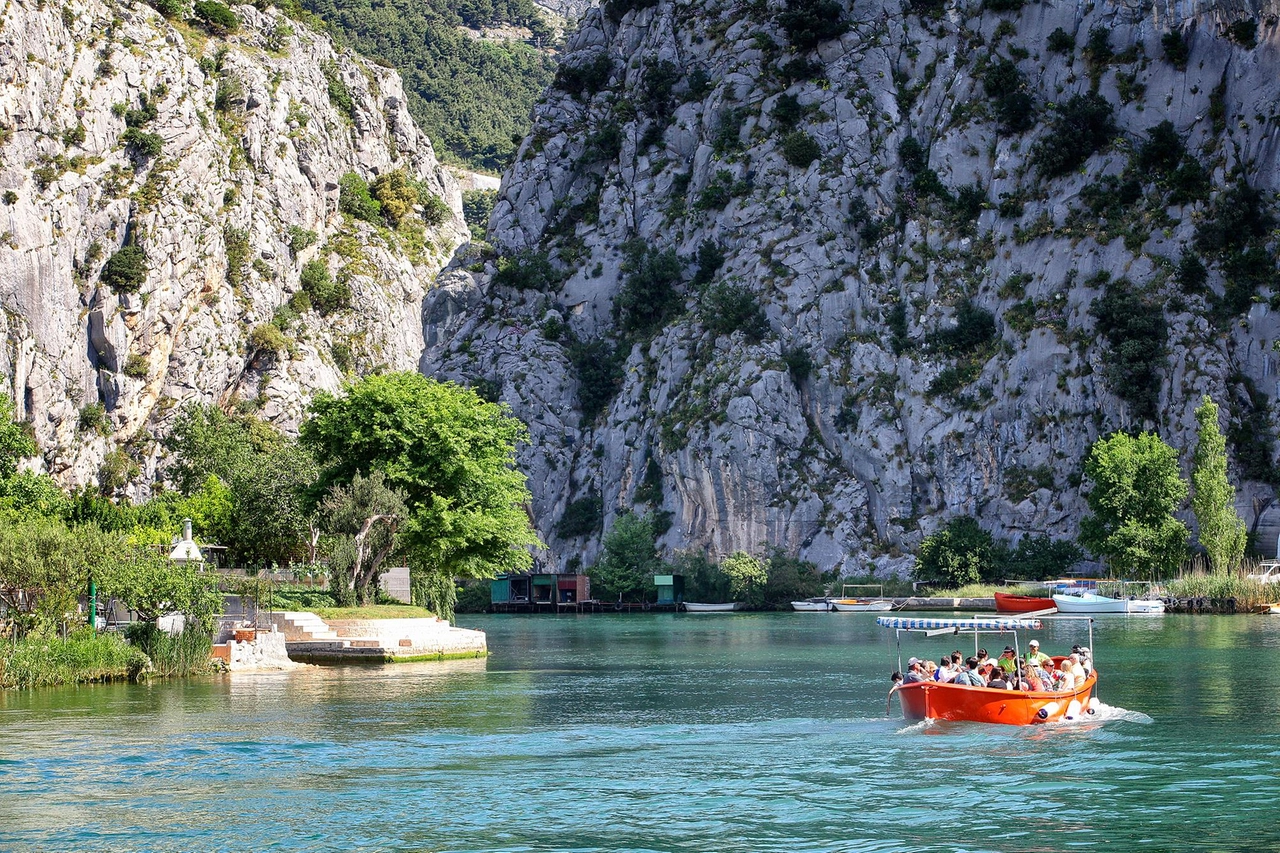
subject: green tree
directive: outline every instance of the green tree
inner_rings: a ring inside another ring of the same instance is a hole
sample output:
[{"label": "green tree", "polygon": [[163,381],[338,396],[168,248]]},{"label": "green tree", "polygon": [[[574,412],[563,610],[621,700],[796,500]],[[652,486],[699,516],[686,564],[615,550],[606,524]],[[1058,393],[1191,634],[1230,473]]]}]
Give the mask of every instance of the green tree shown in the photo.
[{"label": "green tree", "polygon": [[453,577],[491,577],[495,572],[520,570],[532,564],[531,546],[541,547],[525,508],[531,498],[524,474],[515,467],[515,444],[527,440],[527,428],[503,405],[487,403],[472,390],[407,372],[370,376],[349,385],[341,398],[322,392],[313,401],[301,430],[301,443],[326,462],[313,493],[321,495],[337,484],[350,484],[358,473],[365,476],[381,470],[389,487],[403,491],[410,514],[401,530],[412,573],[449,578],[448,589],[453,590]]},{"label": "green tree", "polygon": [[331,553],[331,588],[342,604],[350,600],[363,605],[371,602],[378,588],[378,580],[387,559],[393,552],[397,543],[396,532],[408,515],[404,493],[387,485],[385,475],[379,470],[366,477],[356,474],[349,485],[335,484],[318,508],[322,526],[333,538]]},{"label": "green tree", "polygon": [[682,575],[684,580],[684,591],[683,600],[699,602],[726,602],[731,600],[729,580],[718,564],[710,560],[702,551],[682,551],[677,553],[670,567],[672,573]]},{"label": "green tree", "polygon": [[1219,427],[1217,406],[1207,394],[1195,412],[1198,425],[1198,442],[1192,459],[1191,482],[1192,490],[1191,505],[1197,520],[1199,541],[1207,552],[1213,571],[1223,573],[1234,569],[1243,557],[1247,536],[1245,522],[1237,514],[1234,504],[1235,491],[1227,477],[1227,460],[1225,439]]},{"label": "green tree", "polygon": [[764,606],[770,609],[791,610],[790,601],[822,595],[824,586],[823,577],[815,564],[787,554],[782,548],[774,548],[767,561],[768,581],[764,591]]},{"label": "green tree", "polygon": [[1113,572],[1128,578],[1157,578],[1178,567],[1185,554],[1189,530],[1172,515],[1188,494],[1187,484],[1180,478],[1176,451],[1153,433],[1144,432],[1137,436],[1120,433],[1095,441],[1086,460],[1084,474],[1090,486],[1086,499],[1093,514],[1081,521],[1080,543],[1095,555],[1105,558]]},{"label": "green tree", "polygon": [[154,548],[117,542],[96,566],[94,572],[102,596],[117,598],[144,620],[151,621],[171,613],[182,613],[207,629],[212,626],[212,619],[221,605],[221,597],[217,590],[217,574],[203,570],[199,564],[174,562],[164,553]]},{"label": "green tree", "polygon": [[[230,417],[213,405],[191,405],[181,410],[165,443],[176,457],[168,472],[184,495],[197,502],[189,511],[199,531],[227,546],[231,559],[254,565],[286,564],[302,558],[310,527],[309,494],[319,470],[311,454],[266,423],[251,417]],[[208,482],[213,476],[229,490],[232,505],[227,515],[224,492]]]},{"label": "green tree", "polygon": [[13,420],[14,408],[6,396],[0,394],[0,479],[10,478],[16,473],[18,464],[22,459],[36,455],[38,451],[37,445],[21,424]]},{"label": "green tree", "polygon": [[306,547],[312,519],[309,496],[310,490],[318,475],[318,466],[308,450],[291,441],[282,441],[281,445],[255,455],[250,465],[233,473],[230,486],[234,499],[234,509],[230,539],[226,543],[235,557],[251,565],[268,566],[273,564],[286,565],[307,557]]},{"label": "green tree", "polygon": [[72,531],[59,519],[26,516],[10,512],[0,515],[0,602],[6,606],[19,634],[52,636],[60,625],[81,620],[77,610],[77,597],[87,590],[90,567],[101,564],[113,550],[114,537],[88,525]]},{"label": "green tree", "polygon": [[729,579],[730,592],[733,600],[743,601],[752,606],[758,606],[763,603],[764,588],[768,581],[768,568],[764,562],[743,551],[736,551],[721,562],[721,570]]},{"label": "green tree", "polygon": [[603,554],[589,572],[596,595],[603,600],[638,600],[653,588],[653,575],[660,572],[663,566],[656,549],[656,537],[651,513],[641,517],[627,510],[618,516],[603,541]]},{"label": "green tree", "polygon": [[945,527],[921,541],[915,573],[918,580],[944,583],[950,588],[957,588],[989,578],[994,574],[996,550],[992,535],[980,527],[976,519],[969,516],[953,518]]}]

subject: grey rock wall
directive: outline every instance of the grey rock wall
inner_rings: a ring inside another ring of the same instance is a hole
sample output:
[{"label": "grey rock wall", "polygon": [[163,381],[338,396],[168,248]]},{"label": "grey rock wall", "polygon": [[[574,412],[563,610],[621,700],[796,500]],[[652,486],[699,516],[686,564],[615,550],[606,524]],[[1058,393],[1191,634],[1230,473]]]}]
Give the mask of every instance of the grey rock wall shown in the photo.
[{"label": "grey rock wall", "polygon": [[[790,50],[777,17],[784,3],[662,2],[612,21],[593,11],[571,42],[564,65],[584,69],[603,54],[613,68],[598,92],[549,91],[503,187],[488,232],[500,257],[544,253],[564,281],[542,291],[497,286],[497,260],[452,269],[427,299],[424,371],[493,386],[534,431],[523,456],[551,563],[595,559],[601,533],[623,509],[669,513],[663,547],[723,553],[777,546],[848,573],[903,570],[918,540],[956,514],[972,514],[1000,535],[1074,535],[1085,508],[1078,489],[1082,458],[1097,436],[1118,428],[1152,428],[1189,454],[1194,441],[1192,411],[1206,392],[1238,423],[1255,411],[1264,432],[1274,427],[1270,400],[1279,392],[1272,343],[1280,333],[1271,287],[1261,287],[1246,312],[1212,321],[1225,274],[1211,263],[1206,293],[1182,293],[1171,271],[1214,208],[1213,198],[1175,205],[1144,175],[1143,202],[1110,221],[1086,208],[1090,188],[1121,172],[1155,125],[1168,119],[1210,176],[1214,199],[1242,172],[1274,212],[1277,187],[1280,59],[1274,4],[1029,3],[1015,13],[984,12],[979,2],[948,3],[935,21],[889,0],[844,3],[851,29],[807,53]],[[569,340],[620,339],[612,307],[627,278],[621,246],[635,238],[655,250],[675,249],[685,266],[677,312],[652,338],[628,341],[622,382],[605,413],[590,423],[582,415]],[[1116,393],[1107,369],[1114,360],[1089,311],[1103,291],[1097,273],[1127,279],[1169,325],[1157,419],[1144,422]],[[1061,145],[1048,126],[1055,106],[1093,86],[1114,106],[1117,137],[1076,171],[1048,179],[1031,158],[1036,145]],[[719,243],[726,258],[715,279],[749,289],[765,312],[770,332],[760,341],[709,332],[692,279],[699,245]],[[958,389],[936,394],[938,376],[957,363],[932,344],[966,298],[995,317],[998,340]],[[1001,134],[984,83],[985,68],[997,58],[1012,58],[1028,82],[1038,119],[1027,133]],[[953,196],[966,185],[980,188],[984,200],[972,223],[916,187],[898,152],[908,136],[922,143],[929,167]],[[555,529],[567,505],[598,491],[605,522],[594,534],[562,539]],[[818,143],[822,155],[807,167],[787,163],[782,140],[798,128]],[[1105,28],[1116,57],[1093,69],[1082,48],[1092,28]],[[1176,28],[1191,50],[1185,72],[1162,60],[1161,37]],[[1224,27],[1246,18],[1258,21],[1258,45],[1250,49],[1228,39]],[[660,472],[660,500],[636,497],[652,457]],[[1240,495],[1245,518],[1271,488],[1251,481]],[[653,88],[665,61],[678,72],[666,104]],[[1070,54],[1050,52],[1046,42],[1058,27],[1076,39]],[[785,357],[801,351],[813,364],[807,377],[794,374]],[[706,202],[718,181],[732,195],[722,207]],[[895,341],[894,306],[904,307],[905,328]],[[800,107],[800,116],[774,117],[783,104]]]},{"label": "grey rock wall", "polygon": [[[216,39],[184,23],[169,24],[146,4],[92,1],[57,4],[15,1],[0,12],[0,188],[5,200],[0,210],[0,373],[21,417],[31,420],[48,469],[68,486],[94,482],[106,453],[121,447],[140,465],[143,481],[157,469],[158,443],[174,411],[189,400],[246,407],[286,429],[295,427],[312,392],[338,388],[344,373],[335,359],[352,370],[413,368],[423,347],[420,318],[426,287],[465,235],[456,180],[437,163],[430,144],[410,120],[398,75],[350,55],[276,11],[236,5],[240,32]],[[403,168],[448,202],[452,219],[415,240],[345,219],[336,209],[340,176],[354,170],[367,180]],[[353,291],[353,309],[321,317],[313,310],[287,326],[288,351],[266,352],[247,343],[253,327],[267,323],[299,288],[302,264],[318,258]],[[117,294],[98,282],[103,263],[130,238],[147,252],[147,277],[138,292]],[[137,110],[146,94],[157,110],[142,129],[164,140],[159,156],[145,158],[124,143],[125,110]],[[227,235],[247,238],[249,250],[236,283],[228,273]],[[341,80],[353,99],[349,114],[330,102],[330,77]],[[290,247],[290,227],[315,232],[319,240],[295,256]],[[99,404],[106,410],[102,428],[83,429],[81,412]]]}]

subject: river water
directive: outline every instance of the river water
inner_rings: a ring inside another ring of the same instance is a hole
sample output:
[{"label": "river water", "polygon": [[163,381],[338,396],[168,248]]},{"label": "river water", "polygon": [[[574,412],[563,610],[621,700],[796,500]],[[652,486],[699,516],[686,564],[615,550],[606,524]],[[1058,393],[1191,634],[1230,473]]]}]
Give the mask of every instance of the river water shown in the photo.
[{"label": "river water", "polygon": [[[1093,627],[1103,715],[1086,723],[1024,729],[966,724],[906,724],[896,703],[886,716],[887,675],[897,661],[894,633],[875,627],[873,614],[666,615],[460,618],[461,624],[489,632],[489,660],[379,667],[328,667],[292,673],[0,693],[0,851],[131,850],[554,851],[871,851],[1280,850],[1280,617],[1102,617]],[[1058,623],[1038,634],[1051,653],[1088,640],[1080,625]],[[901,653],[936,657],[957,644],[954,638],[904,640]]]}]

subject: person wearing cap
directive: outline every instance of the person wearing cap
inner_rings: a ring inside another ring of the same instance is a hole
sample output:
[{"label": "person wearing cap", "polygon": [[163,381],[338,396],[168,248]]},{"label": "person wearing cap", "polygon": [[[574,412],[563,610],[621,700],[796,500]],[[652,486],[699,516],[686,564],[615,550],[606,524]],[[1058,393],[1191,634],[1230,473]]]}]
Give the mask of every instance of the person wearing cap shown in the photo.
[{"label": "person wearing cap", "polygon": [[1038,640],[1032,639],[1028,645],[1029,650],[1026,656],[1027,662],[1043,667],[1044,662],[1049,661],[1050,657],[1046,654],[1040,651],[1040,645]]},{"label": "person wearing cap", "polygon": [[922,663],[918,658],[912,657],[909,660],[908,669],[903,678],[903,683],[908,684],[926,681],[923,671]]},{"label": "person wearing cap", "polygon": [[999,668],[1007,675],[1014,673],[1017,669],[1018,663],[1016,659],[1014,649],[1007,645],[997,661]]}]

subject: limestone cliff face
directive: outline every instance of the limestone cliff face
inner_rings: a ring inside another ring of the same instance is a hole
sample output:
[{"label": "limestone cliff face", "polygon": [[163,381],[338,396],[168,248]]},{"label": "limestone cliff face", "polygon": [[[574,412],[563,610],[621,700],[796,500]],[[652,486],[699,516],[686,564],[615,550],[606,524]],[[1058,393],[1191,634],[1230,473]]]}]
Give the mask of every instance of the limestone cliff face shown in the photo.
[{"label": "limestone cliff face", "polygon": [[[286,429],[296,425],[311,393],[338,388],[345,371],[413,368],[422,352],[421,307],[428,283],[465,235],[456,180],[438,165],[430,144],[410,120],[398,75],[335,49],[328,39],[275,12],[237,5],[240,30],[222,39],[162,18],[146,4],[89,1],[51,4],[12,0],[0,16],[0,192],[4,193],[0,216],[0,370],[20,416],[31,420],[49,470],[69,485],[94,481],[105,454],[122,447],[147,474],[155,472],[157,441],[176,407],[193,400],[248,407]],[[352,171],[369,180],[397,169],[420,181],[451,208],[443,225],[418,233],[377,228],[338,213],[339,178]],[[302,267],[316,259],[351,292],[351,307],[328,313],[280,311],[299,290]],[[145,276],[135,292],[106,286],[98,278],[109,257],[130,242],[146,252]],[[254,335],[275,317],[284,339]]]},{"label": "limestone cliff face", "polygon": [[[1280,180],[1280,45],[1274,3],[1030,3],[1003,13],[963,0],[914,11],[893,0],[843,2],[848,30],[809,49],[792,46],[785,3],[663,2],[590,12],[565,57],[560,82],[536,109],[534,130],[505,180],[489,229],[501,261],[448,271],[428,299],[425,371],[493,383],[535,434],[524,456],[535,494],[534,514],[559,564],[575,554],[593,560],[601,531],[561,538],[556,526],[570,502],[599,493],[607,525],[622,508],[671,513],[662,545],[725,552],[776,545],[846,572],[902,567],[898,556],[951,516],[968,512],[999,533],[1073,535],[1084,507],[1077,488],[1083,457],[1094,438],[1115,428],[1149,426],[1189,453],[1194,441],[1192,410],[1206,392],[1232,414],[1241,473],[1260,478],[1273,460],[1271,395],[1275,394],[1274,195]],[[1110,278],[1130,299],[1121,315],[1164,318],[1167,354],[1156,359],[1158,397],[1145,415],[1119,369],[1141,354],[1099,326],[1095,305]],[[619,331],[618,298],[635,286],[636,269],[669,249],[680,259],[676,305],[648,335]],[[572,341],[620,340],[626,355],[617,392],[597,419],[582,415],[584,360],[572,361]],[[1230,220],[1242,180],[1261,193],[1249,238],[1256,276],[1227,261],[1201,226]],[[763,337],[722,328],[698,270],[760,304],[768,323]],[[1059,118],[1094,87],[1111,108],[1114,127],[1076,163],[1058,156],[1079,147],[1080,128]],[[1190,157],[1177,180],[1138,155],[1167,119]],[[519,259],[531,271],[544,256],[555,272],[546,286],[520,289],[493,273]],[[949,330],[981,331],[984,311],[995,321],[983,344],[970,346]],[[1194,253],[1208,266],[1204,283],[1177,264]],[[1182,64],[1164,58],[1171,31],[1188,51]],[[1249,522],[1251,500],[1273,492],[1255,479],[1241,500]],[[698,261],[700,246],[719,247],[724,263]],[[1185,177],[1191,189],[1180,196],[1169,187]]]}]

